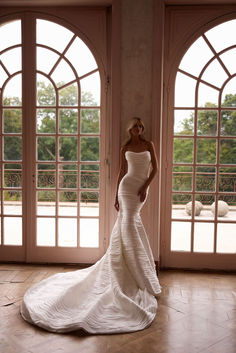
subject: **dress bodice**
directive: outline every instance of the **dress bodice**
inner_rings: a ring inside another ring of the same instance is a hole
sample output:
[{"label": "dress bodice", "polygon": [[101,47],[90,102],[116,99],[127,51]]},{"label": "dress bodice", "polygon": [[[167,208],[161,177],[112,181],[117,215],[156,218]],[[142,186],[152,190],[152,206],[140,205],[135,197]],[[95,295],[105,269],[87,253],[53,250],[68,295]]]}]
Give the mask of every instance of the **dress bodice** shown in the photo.
[{"label": "dress bodice", "polygon": [[127,175],[142,179],[142,180],[147,178],[148,177],[151,163],[151,156],[149,151],[137,152],[130,151],[126,151],[125,154],[126,159],[128,163],[128,168]]}]

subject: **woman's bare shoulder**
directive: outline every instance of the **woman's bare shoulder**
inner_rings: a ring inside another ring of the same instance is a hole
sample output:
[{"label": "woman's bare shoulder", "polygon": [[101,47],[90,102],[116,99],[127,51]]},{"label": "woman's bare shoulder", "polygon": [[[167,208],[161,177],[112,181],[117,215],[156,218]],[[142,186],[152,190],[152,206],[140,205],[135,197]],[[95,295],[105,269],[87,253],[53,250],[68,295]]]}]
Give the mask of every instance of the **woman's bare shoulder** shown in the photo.
[{"label": "woman's bare shoulder", "polygon": [[153,141],[150,140],[146,140],[146,144],[148,148],[148,150],[150,150],[154,149],[154,145]]},{"label": "woman's bare shoulder", "polygon": [[120,154],[123,155],[124,155],[127,150],[127,146],[125,145],[123,146],[121,146],[120,150]]}]

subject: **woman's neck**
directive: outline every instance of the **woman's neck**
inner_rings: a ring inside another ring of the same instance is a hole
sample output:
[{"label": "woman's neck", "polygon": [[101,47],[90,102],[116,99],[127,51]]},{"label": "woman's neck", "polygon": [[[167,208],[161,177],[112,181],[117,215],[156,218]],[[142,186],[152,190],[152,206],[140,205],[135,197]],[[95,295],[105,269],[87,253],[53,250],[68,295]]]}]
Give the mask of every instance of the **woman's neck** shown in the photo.
[{"label": "woman's neck", "polygon": [[141,143],[141,140],[139,136],[132,136],[131,138],[131,142],[130,140],[131,144],[136,145]]}]

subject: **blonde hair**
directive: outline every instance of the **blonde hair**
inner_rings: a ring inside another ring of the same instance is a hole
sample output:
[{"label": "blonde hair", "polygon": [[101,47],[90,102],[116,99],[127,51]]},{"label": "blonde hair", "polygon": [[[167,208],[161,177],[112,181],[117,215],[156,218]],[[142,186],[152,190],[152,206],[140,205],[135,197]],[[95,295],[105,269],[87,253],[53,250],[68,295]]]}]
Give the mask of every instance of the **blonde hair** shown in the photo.
[{"label": "blonde hair", "polygon": [[131,133],[130,131],[137,122],[141,123],[142,127],[142,132],[140,136],[139,136],[141,140],[146,141],[145,134],[145,127],[144,123],[141,118],[137,117],[132,117],[128,122],[126,128],[126,136],[123,142],[122,146],[128,145],[131,139]]}]

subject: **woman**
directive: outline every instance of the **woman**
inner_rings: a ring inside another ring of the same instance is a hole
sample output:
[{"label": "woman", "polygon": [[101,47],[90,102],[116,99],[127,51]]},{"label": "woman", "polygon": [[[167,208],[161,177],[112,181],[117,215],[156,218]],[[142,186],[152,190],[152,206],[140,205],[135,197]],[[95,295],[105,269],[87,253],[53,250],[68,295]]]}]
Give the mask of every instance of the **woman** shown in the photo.
[{"label": "woman", "polygon": [[[155,318],[157,307],[157,301],[155,297],[162,291],[156,274],[154,261],[149,242],[142,223],[139,212],[147,196],[148,187],[157,170],[156,157],[152,142],[146,141],[144,137],[144,126],[140,118],[133,118],[130,122],[128,129],[129,138],[120,151],[121,165],[118,179],[115,206],[119,213],[111,234],[109,246],[103,257],[93,265],[87,268],[71,272],[56,274],[34,285],[25,293],[21,307],[21,315],[27,321],[53,332],[67,332],[82,329],[90,333],[118,333],[139,331],[149,326]],[[152,172],[148,177],[150,165],[152,164]]]},{"label": "woman", "polygon": [[120,170],[118,178],[117,187],[116,197],[115,202],[115,207],[119,212],[118,191],[119,185],[121,180],[127,172],[127,161],[124,154],[128,151],[139,153],[149,151],[151,156],[152,170],[151,174],[139,190],[138,195],[140,195],[140,202],[144,202],[146,195],[147,189],[152,180],[157,172],[157,160],[154,147],[152,141],[147,141],[144,137],[145,132],[145,128],[144,124],[140,118],[134,116],[129,122],[126,129],[127,137],[120,152]]}]

